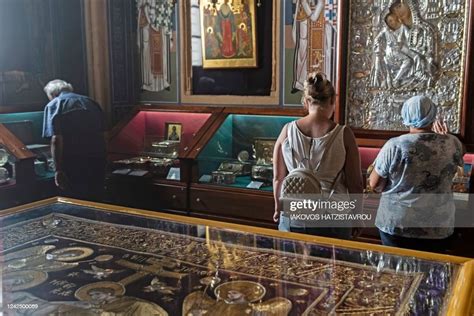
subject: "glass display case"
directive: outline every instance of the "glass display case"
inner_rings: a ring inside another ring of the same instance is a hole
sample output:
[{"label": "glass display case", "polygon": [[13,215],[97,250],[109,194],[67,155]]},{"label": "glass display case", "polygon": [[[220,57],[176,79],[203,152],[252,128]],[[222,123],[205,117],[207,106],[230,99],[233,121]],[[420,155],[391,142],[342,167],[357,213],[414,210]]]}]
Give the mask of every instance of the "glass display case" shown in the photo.
[{"label": "glass display case", "polygon": [[53,179],[55,170],[54,161],[52,157],[50,145],[48,139],[42,138],[43,112],[27,112],[23,113],[16,113],[0,114],[0,121],[27,149],[35,155],[34,166],[35,175],[38,180],[43,179]]},{"label": "glass display case", "polygon": [[0,254],[3,264],[3,287],[4,307],[11,308],[25,304],[38,314],[92,314],[111,313],[127,315],[143,312],[165,315],[458,315],[467,315],[471,313],[474,262],[470,259],[284,232],[167,214],[59,198],[31,204],[9,210],[0,215],[0,239],[4,242]]},{"label": "glass display case", "polygon": [[39,197],[33,193],[37,192],[33,188],[35,179],[34,168],[34,164],[35,156],[10,130],[0,123],[0,209],[28,202]]},{"label": "glass display case", "polygon": [[298,118],[291,116],[229,114],[209,140],[197,157],[198,173],[198,182],[222,186],[228,186],[238,188],[246,188],[257,190],[272,191],[273,169],[273,151],[275,143],[284,125]]},{"label": "glass display case", "polygon": [[195,153],[196,157],[190,189],[190,210],[202,216],[235,221],[241,223],[250,223],[270,227],[275,225],[272,220],[274,209],[272,181],[273,177],[273,151],[274,145],[284,125],[298,118],[304,114],[303,109],[272,109],[268,108],[256,109],[227,107],[222,113],[217,123],[200,143]]},{"label": "glass display case", "polygon": [[[207,129],[216,119],[222,108],[156,105],[158,106],[137,106],[130,115],[110,132],[108,151],[109,168],[108,187],[110,194],[110,199],[121,204],[152,208],[182,209],[186,207],[187,197],[187,187],[190,175],[190,154]],[[160,199],[156,199],[156,194],[160,194]]]},{"label": "glass display case", "polygon": [[15,182],[15,169],[16,157],[13,156],[4,145],[0,144],[0,186],[8,185]]}]

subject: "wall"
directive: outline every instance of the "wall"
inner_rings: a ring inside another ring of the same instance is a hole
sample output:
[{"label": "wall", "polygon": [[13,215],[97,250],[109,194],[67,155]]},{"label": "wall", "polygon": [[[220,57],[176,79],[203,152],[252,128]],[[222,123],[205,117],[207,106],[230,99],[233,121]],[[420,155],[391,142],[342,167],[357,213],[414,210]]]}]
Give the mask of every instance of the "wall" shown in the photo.
[{"label": "wall", "polygon": [[0,5],[0,66],[0,113],[41,110],[48,101],[42,89],[47,82],[56,78],[61,78],[72,83],[78,93],[87,94],[88,90],[84,32],[84,21],[82,0],[45,0],[41,1],[21,0],[1,0]]},{"label": "wall", "polygon": [[[203,77],[200,67],[193,67],[194,77],[188,79],[184,75],[189,57],[181,59],[178,53],[190,48],[180,47],[181,39],[185,35],[182,29],[182,6],[184,1],[178,1],[172,14],[173,44],[171,51],[171,88],[158,92],[147,92],[140,89],[140,75],[137,39],[137,16],[138,12],[135,1],[117,0],[109,0],[109,17],[111,22],[110,42],[113,50],[111,54],[113,95],[112,102],[112,111],[113,121],[116,122],[138,103],[152,104],[169,103],[180,105],[183,98],[187,103],[193,103],[206,105],[224,100],[221,95],[213,97],[213,91],[205,91],[205,99],[183,97],[188,90],[187,81],[192,80],[195,97],[202,92],[194,89],[199,80],[195,75]],[[348,94],[346,90],[349,73],[346,72],[349,43],[356,40],[348,37],[350,25],[349,20],[358,14],[363,16],[365,6],[380,6],[387,7],[394,1],[390,0],[381,0],[365,4],[357,2],[342,2],[334,0],[325,0],[323,8],[318,18],[312,20],[313,32],[308,36],[314,44],[314,50],[309,58],[318,61],[318,56],[324,55],[320,65],[313,70],[322,70],[336,86],[337,102],[335,118],[341,122],[345,121],[345,104]],[[279,15],[279,41],[273,44],[277,49],[279,58],[274,58],[267,53],[261,58],[265,62],[275,62],[279,64],[278,95],[278,103],[252,103],[256,106],[287,107],[301,107],[301,92],[295,89],[295,71],[298,45],[302,45],[292,34],[301,31],[302,26],[294,21],[297,14],[296,1],[292,0],[270,1],[262,1],[263,5],[281,3]],[[474,130],[471,125],[474,112],[469,105],[474,93],[467,85],[474,63],[470,62],[472,58],[472,41],[468,38],[464,84],[463,110],[460,137],[467,144],[474,143]],[[212,80],[229,80],[228,85],[224,85],[225,94],[235,94],[233,101],[223,105],[239,102],[243,105],[248,104],[244,97],[238,98],[242,91],[233,91],[238,89],[231,89],[233,83],[239,87],[245,86],[246,80],[242,81],[247,69],[235,70],[242,77],[229,79],[225,76],[232,71],[219,69],[213,71]],[[385,131],[358,129],[355,135],[364,140],[361,144],[371,146],[380,146],[387,139],[404,132],[391,130]],[[271,38],[273,30],[260,25],[260,37]],[[379,23],[376,16],[368,14],[367,19],[362,19],[366,24]],[[185,0],[195,4],[187,12],[195,13],[200,11],[196,0]],[[468,22],[466,30],[466,34],[472,34],[473,22]],[[466,16],[472,15],[473,7],[466,6]],[[270,17],[271,10],[256,9],[266,13],[264,19]],[[430,2],[430,9],[442,7]],[[192,33],[192,41],[202,41]],[[190,23],[195,23],[195,16]],[[316,3],[320,1],[309,1]]]},{"label": "wall", "polygon": [[[158,92],[152,92],[141,90],[139,85],[140,79],[140,65],[137,41],[138,22],[137,17],[138,13],[135,1],[119,0],[109,0],[109,19],[110,31],[109,36],[110,46],[112,98],[111,102],[112,108],[113,121],[116,122],[127,113],[138,103],[164,103],[181,104],[179,90],[180,76],[183,70],[179,62],[179,40],[182,33],[179,27],[179,7],[183,1],[177,1],[172,17],[172,26],[173,30],[171,52],[171,85],[168,89]],[[194,74],[201,74],[205,73],[217,80],[231,76],[231,80],[225,84],[226,94],[245,94],[245,85],[257,86],[256,77],[259,81],[271,82],[271,73],[272,55],[264,52],[271,50],[272,37],[267,36],[271,33],[273,2],[266,0],[260,8],[255,8],[260,22],[257,36],[260,47],[259,51],[260,56],[259,60],[260,66],[255,70],[250,69],[230,70],[204,70],[200,67],[194,67]],[[302,96],[299,92],[285,98],[281,92],[279,106],[298,104]],[[290,44],[282,48],[281,56],[284,50],[286,55],[290,56],[294,55],[294,42],[292,48]],[[280,16],[283,18],[285,10],[294,10],[294,4],[289,0],[289,4],[281,8]],[[288,66],[280,67],[282,73],[287,72],[293,63],[292,57],[286,59]],[[258,95],[265,89],[254,89],[254,94]],[[287,32],[282,22],[281,33]],[[285,60],[282,58],[276,62],[280,63]],[[198,95],[203,91],[195,91]]]}]

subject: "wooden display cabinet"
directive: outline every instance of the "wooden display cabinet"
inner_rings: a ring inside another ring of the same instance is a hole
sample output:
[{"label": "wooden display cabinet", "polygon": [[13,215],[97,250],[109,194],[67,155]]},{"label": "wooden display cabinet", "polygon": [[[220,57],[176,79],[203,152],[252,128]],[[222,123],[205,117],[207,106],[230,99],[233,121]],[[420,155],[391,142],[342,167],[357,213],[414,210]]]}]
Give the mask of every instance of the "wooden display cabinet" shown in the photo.
[{"label": "wooden display cabinet", "polygon": [[[162,209],[174,212],[185,213],[188,205],[188,185],[190,180],[192,160],[192,150],[219,116],[223,109],[219,107],[175,106],[159,105],[157,106],[138,106],[123,120],[113,128],[109,135],[108,157],[109,169],[106,184],[108,194],[106,199],[110,202],[125,205],[150,209]],[[179,142],[172,153],[167,152],[169,143],[164,148],[160,145],[174,137],[169,136],[173,131],[174,127]]]},{"label": "wooden display cabinet", "polygon": [[8,160],[0,166],[3,170],[7,170],[8,174],[0,183],[0,209],[6,208],[40,199],[50,197],[56,194],[56,189],[52,175],[46,176],[45,174],[39,175],[35,172],[35,162],[37,155],[30,150],[20,139],[3,124],[0,123],[0,148],[2,151],[2,156],[7,156]]},{"label": "wooden display cabinet", "polygon": [[[229,107],[222,111],[219,116],[206,132],[190,154],[193,159],[193,163],[189,197],[189,210],[192,215],[207,218],[218,219],[245,224],[275,228],[276,224],[272,221],[274,210],[274,203],[271,179],[259,188],[247,188],[252,180],[251,175],[237,175],[232,183],[225,183],[217,169],[225,170],[229,163],[238,166],[241,162],[246,162],[250,165],[255,165],[258,160],[261,165],[262,159],[254,150],[255,142],[261,140],[269,141],[276,140],[285,124],[304,115],[303,109],[284,109],[266,108],[260,109]],[[271,161],[266,161],[267,166],[271,166]],[[269,147],[267,151],[272,155],[272,151]]]}]

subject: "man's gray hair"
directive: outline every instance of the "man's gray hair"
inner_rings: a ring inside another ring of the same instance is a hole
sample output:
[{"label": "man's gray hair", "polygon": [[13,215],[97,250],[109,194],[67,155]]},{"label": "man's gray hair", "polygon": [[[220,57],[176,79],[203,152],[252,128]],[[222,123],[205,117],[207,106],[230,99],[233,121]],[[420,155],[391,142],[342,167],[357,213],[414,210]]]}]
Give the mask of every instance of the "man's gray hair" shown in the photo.
[{"label": "man's gray hair", "polygon": [[44,92],[47,94],[48,98],[52,99],[58,96],[59,96],[60,93],[64,91],[73,92],[73,88],[72,85],[63,80],[57,79],[56,79],[47,83],[45,87],[44,88]]}]

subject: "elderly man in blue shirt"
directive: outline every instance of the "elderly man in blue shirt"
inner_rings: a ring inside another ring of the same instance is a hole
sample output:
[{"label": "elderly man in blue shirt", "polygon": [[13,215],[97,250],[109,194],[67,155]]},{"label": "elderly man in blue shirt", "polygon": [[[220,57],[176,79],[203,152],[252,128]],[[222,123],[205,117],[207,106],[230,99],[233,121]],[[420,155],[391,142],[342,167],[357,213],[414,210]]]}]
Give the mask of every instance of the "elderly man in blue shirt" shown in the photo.
[{"label": "elderly man in blue shirt", "polygon": [[102,196],[104,185],[106,158],[104,131],[104,120],[103,113],[99,105],[88,97],[73,93],[73,87],[68,83],[62,80],[53,80],[46,85],[44,90],[50,101],[45,107],[44,112],[43,137],[51,139],[51,149],[56,168],[55,179],[56,184],[60,189],[62,195],[81,199],[100,200]]}]

